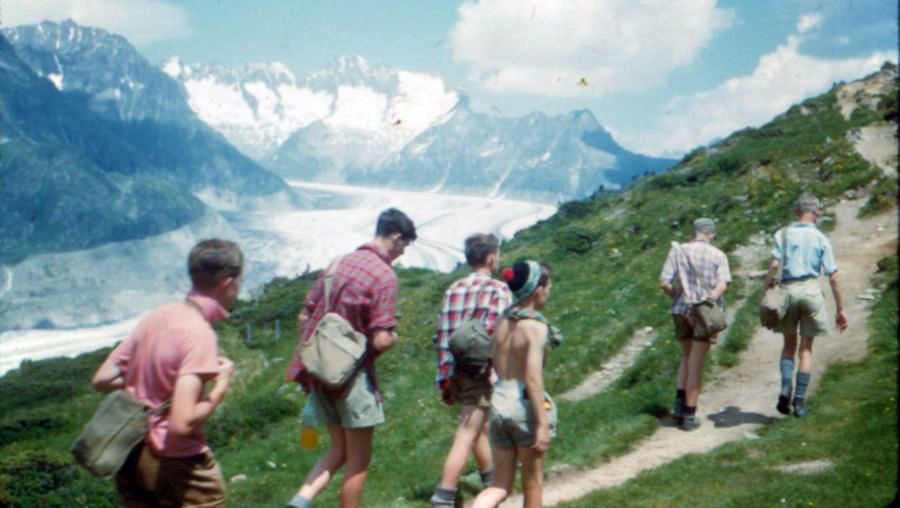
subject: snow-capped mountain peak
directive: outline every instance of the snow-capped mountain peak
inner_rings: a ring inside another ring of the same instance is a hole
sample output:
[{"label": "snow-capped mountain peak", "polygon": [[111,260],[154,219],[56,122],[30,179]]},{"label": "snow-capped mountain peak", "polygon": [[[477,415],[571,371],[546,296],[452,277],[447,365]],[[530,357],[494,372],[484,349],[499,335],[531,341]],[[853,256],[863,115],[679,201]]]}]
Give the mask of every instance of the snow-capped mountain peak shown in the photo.
[{"label": "snow-capped mountain peak", "polygon": [[340,150],[341,140],[351,135],[355,146],[364,145],[364,149],[350,159],[354,162],[372,162],[397,149],[440,119],[458,103],[459,94],[447,88],[442,79],[436,75],[398,70],[370,63],[361,56],[341,56],[326,68],[296,77],[282,62],[250,64],[239,68],[205,64],[185,64],[176,56],[160,64],[166,73],[183,84],[189,95],[189,103],[200,118],[221,132],[238,148],[257,159],[265,159],[297,132],[302,138],[305,129],[317,123],[313,131],[322,137],[315,142]]}]

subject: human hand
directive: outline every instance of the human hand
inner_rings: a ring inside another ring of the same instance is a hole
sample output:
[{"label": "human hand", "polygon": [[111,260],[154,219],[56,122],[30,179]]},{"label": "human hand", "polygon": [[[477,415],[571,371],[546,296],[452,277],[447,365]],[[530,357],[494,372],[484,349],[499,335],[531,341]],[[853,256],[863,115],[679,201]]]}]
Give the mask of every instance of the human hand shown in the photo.
[{"label": "human hand", "polygon": [[550,428],[549,423],[544,423],[538,425],[535,431],[535,440],[531,448],[533,451],[543,454],[548,450],[551,439],[550,434]]},{"label": "human hand", "polygon": [[836,312],[835,321],[836,325],[842,334],[848,326],[847,319],[842,309]]},{"label": "human hand", "polygon": [[309,315],[305,309],[299,313],[297,317],[297,325],[298,333],[302,333],[306,326],[309,321]]},{"label": "human hand", "polygon": [[451,406],[453,405],[452,386],[452,380],[448,378],[443,380],[440,385],[441,395],[441,399],[444,404]]},{"label": "human hand", "polygon": [[233,373],[234,364],[231,360],[224,356],[219,356],[218,358],[219,372],[217,377],[223,379],[230,379]]}]

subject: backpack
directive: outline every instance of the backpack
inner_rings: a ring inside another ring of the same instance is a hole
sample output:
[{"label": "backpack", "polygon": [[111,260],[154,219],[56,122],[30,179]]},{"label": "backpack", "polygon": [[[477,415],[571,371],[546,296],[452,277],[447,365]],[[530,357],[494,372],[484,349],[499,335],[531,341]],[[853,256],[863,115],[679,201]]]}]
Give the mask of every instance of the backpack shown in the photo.
[{"label": "backpack", "polygon": [[493,341],[481,319],[473,318],[465,321],[450,337],[448,343],[449,349],[453,356],[456,370],[470,375],[477,378],[487,377],[492,364]]},{"label": "backpack", "polygon": [[367,350],[367,336],[356,331],[346,319],[334,312],[329,312],[331,288],[334,277],[342,258],[337,258],[331,265],[325,275],[325,315],[317,324],[309,339],[300,345],[300,356],[306,371],[328,388],[337,389],[345,385],[361,367]]}]

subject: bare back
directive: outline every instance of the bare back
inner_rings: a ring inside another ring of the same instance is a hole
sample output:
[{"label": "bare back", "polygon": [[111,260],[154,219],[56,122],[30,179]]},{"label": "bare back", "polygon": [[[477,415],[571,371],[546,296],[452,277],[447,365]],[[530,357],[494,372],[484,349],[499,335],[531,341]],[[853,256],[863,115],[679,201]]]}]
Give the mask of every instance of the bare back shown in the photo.
[{"label": "bare back", "polygon": [[531,366],[531,373],[539,378],[543,366],[544,352],[547,334],[547,325],[533,319],[512,320],[505,318],[499,322],[494,335],[493,358],[493,367],[500,380],[525,380]]}]

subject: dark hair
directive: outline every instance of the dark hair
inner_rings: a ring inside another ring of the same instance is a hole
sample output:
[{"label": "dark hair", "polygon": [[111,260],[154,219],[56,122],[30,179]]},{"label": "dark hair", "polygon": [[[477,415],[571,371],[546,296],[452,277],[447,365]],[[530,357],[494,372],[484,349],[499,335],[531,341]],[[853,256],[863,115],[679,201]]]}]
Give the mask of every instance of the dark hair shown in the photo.
[{"label": "dark hair", "polygon": [[193,247],[188,258],[188,271],[194,288],[201,290],[208,290],[213,288],[223,280],[229,277],[237,277],[242,273],[243,265],[243,254],[235,242],[217,239],[208,239],[200,242]]},{"label": "dark hair", "polygon": [[489,255],[497,253],[499,248],[499,239],[493,234],[476,233],[465,239],[464,246],[464,250],[467,263],[473,267],[479,267],[485,263]]},{"label": "dark hair", "polygon": [[417,236],[415,226],[412,220],[403,212],[395,208],[388,208],[379,215],[376,227],[376,236],[383,237],[387,237],[395,233],[399,233],[401,238],[410,242],[416,240]]},{"label": "dark hair", "polygon": [[[526,261],[519,261],[512,266],[503,270],[503,277],[511,291],[515,292],[524,286],[528,279],[529,273],[529,267]],[[552,269],[550,265],[546,263],[539,263],[541,270],[541,275],[539,279],[537,287],[546,287],[552,274]]]}]

